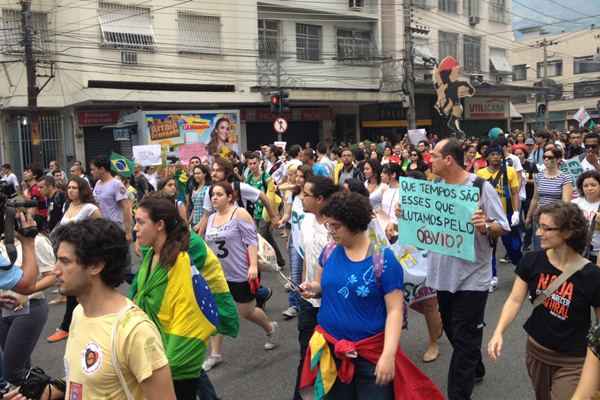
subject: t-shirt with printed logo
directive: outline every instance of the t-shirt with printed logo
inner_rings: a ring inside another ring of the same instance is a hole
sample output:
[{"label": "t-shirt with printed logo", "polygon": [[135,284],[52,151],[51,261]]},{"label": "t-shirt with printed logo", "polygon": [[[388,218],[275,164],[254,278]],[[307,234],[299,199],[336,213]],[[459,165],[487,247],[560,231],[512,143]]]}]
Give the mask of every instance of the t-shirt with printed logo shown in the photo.
[{"label": "t-shirt with printed logo", "polygon": [[[586,350],[586,335],[589,329],[591,321],[591,314],[590,307],[600,307],[600,268],[590,263],[574,274],[540,305],[536,307],[524,325],[525,331],[537,342],[543,346],[566,355],[581,357],[585,356]],[[545,251],[535,251],[524,255],[515,271],[518,276],[527,283],[529,296],[531,301],[548,287],[550,283],[562,273],[550,263]]]}]

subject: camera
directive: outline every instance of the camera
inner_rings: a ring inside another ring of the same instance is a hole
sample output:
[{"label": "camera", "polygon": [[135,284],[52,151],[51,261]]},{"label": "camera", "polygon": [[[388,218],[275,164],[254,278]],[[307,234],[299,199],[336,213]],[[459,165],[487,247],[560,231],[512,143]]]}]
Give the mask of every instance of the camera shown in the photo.
[{"label": "camera", "polygon": [[10,263],[8,266],[0,267],[0,270],[10,269],[17,257],[17,250],[15,246],[15,231],[18,231],[23,236],[32,238],[37,235],[37,227],[32,227],[22,228],[19,221],[16,216],[18,209],[37,207],[37,200],[17,200],[13,186],[4,181],[0,181],[0,239],[3,240]]}]

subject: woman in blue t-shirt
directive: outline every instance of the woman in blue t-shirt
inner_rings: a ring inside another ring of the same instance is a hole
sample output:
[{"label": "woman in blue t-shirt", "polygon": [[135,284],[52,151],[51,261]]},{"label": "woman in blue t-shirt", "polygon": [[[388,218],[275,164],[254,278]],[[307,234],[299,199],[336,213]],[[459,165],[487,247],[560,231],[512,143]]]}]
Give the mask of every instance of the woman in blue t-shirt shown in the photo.
[{"label": "woman in blue t-shirt", "polygon": [[[355,366],[353,379],[348,383],[343,383],[337,378],[326,399],[364,399],[377,400],[394,398],[394,389],[391,383],[395,374],[395,365],[403,318],[403,272],[392,251],[372,243],[368,235],[368,226],[373,214],[368,199],[356,193],[339,193],[333,195],[321,212],[327,219],[326,227],[337,244],[326,247],[321,256],[316,281],[302,283],[304,297],[322,297],[321,307],[317,317],[320,328],[338,343],[343,340],[353,342],[357,351],[357,358],[351,359]],[[382,349],[375,363],[363,358],[359,341],[373,339],[384,334]],[[336,363],[342,362],[335,355]],[[334,344],[328,339],[331,348]]]}]

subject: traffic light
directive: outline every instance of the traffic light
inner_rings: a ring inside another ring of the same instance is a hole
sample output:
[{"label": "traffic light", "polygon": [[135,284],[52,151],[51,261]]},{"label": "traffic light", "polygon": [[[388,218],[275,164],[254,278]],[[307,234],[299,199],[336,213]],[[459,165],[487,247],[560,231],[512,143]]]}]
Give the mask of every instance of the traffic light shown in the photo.
[{"label": "traffic light", "polygon": [[537,115],[540,116],[544,115],[546,112],[546,105],[544,104],[539,104],[537,108]]},{"label": "traffic light", "polygon": [[274,113],[280,113],[281,107],[281,96],[280,92],[272,92],[270,95],[270,104],[271,112]]},{"label": "traffic light", "polygon": [[287,112],[290,110],[289,103],[289,92],[284,90],[280,91],[280,112]]}]

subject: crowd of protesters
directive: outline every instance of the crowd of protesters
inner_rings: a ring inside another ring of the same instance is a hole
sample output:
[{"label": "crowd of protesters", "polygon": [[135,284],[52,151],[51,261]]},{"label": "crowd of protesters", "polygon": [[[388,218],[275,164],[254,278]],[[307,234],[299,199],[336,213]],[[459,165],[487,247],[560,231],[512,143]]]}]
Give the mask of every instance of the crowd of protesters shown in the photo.
[{"label": "crowd of protesters", "polygon": [[[600,317],[600,270],[597,265],[600,240],[600,134],[592,131],[509,133],[495,127],[481,136],[460,140],[429,135],[412,144],[408,135],[397,139],[385,138],[353,144],[278,147],[273,143],[239,155],[234,152],[155,167],[136,166],[129,177],[116,175],[110,160],[102,157],[90,161],[89,170],[77,161],[65,169],[54,159],[45,170],[33,165],[16,174],[8,163],[1,167],[6,192],[38,203],[28,210],[39,231],[35,241],[38,281],[26,297],[13,292],[0,296],[2,307],[10,313],[0,319],[0,343],[2,354],[0,389],[7,399],[24,398],[10,388],[29,385],[32,373],[31,356],[48,318],[48,293],[56,287],[57,296],[49,304],[66,304],[62,324],[46,339],[52,343],[67,340],[65,356],[66,375],[45,383],[39,399],[219,399],[207,373],[222,365],[223,336],[238,336],[240,316],[264,332],[264,351],[276,350],[281,330],[275,317],[264,310],[275,289],[287,292],[288,303],[280,318],[298,321],[298,364],[288,398],[362,399],[471,399],[474,386],[486,375],[482,351],[487,297],[497,288],[500,264],[515,265],[514,283],[486,349],[491,361],[506,353],[502,337],[527,298],[535,306],[525,324],[526,369],[538,400],[589,399],[600,389],[600,327],[592,327],[593,313]],[[397,219],[402,210],[399,182],[400,176],[479,188],[479,205],[469,222],[475,229],[475,262],[417,249],[426,271],[421,301],[409,304],[404,292],[405,270],[391,246],[399,238]],[[407,307],[423,314],[430,336],[421,360],[435,363],[440,353],[437,341],[445,333],[452,347],[446,395],[403,353],[401,336],[407,321]],[[270,288],[262,284],[260,266],[265,246],[273,249],[273,266],[287,280],[284,288]],[[384,245],[372,239],[373,226],[384,232]],[[577,175],[564,167],[570,161],[581,168]],[[116,289],[125,283],[131,285],[128,297]],[[17,264],[25,263],[22,248]]]}]

